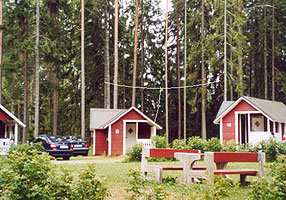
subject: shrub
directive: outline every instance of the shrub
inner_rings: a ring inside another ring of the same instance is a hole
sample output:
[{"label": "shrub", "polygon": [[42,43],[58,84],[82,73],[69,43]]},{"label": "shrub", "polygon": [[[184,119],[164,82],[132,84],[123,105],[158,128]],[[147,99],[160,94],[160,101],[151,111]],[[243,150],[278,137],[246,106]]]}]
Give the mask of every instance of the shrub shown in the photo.
[{"label": "shrub", "polygon": [[178,140],[180,139],[177,139],[173,140],[172,144],[172,148],[175,149],[188,149],[188,147],[186,143],[186,140],[184,139]]},{"label": "shrub", "polygon": [[215,137],[210,138],[209,141],[208,139],[206,144],[205,147],[205,151],[218,152],[220,152],[223,148],[223,146],[221,144],[219,139]]},{"label": "shrub", "polygon": [[210,184],[205,181],[203,181],[204,184],[197,185],[195,186],[196,188],[195,192],[192,192],[192,198],[190,199],[202,200],[206,200],[210,199],[214,200],[227,199],[231,199],[233,193],[234,194],[236,192],[239,186],[238,184],[231,184],[229,180],[224,177],[220,175],[221,176],[215,176],[215,180],[214,184]]},{"label": "shrub", "polygon": [[277,157],[277,161],[276,163],[272,163],[269,165],[270,171],[269,176],[266,178],[260,179],[256,179],[256,180],[253,185],[250,186],[250,192],[249,192],[252,199],[273,200],[282,200],[286,199],[286,189],[285,185],[286,175],[286,156],[280,155],[282,156]]},{"label": "shrub", "polygon": [[[54,176],[49,164],[50,157],[45,153],[41,153],[37,150],[32,148],[34,146],[29,147],[25,146],[20,146],[16,148],[8,154],[6,159],[1,161],[5,162],[0,166],[5,166],[5,168],[2,168],[0,174],[0,193],[7,199],[50,199],[50,185],[52,184],[51,177],[55,177]],[[28,148],[27,152],[23,151]]]},{"label": "shrub", "polygon": [[286,155],[286,142],[278,142],[277,147],[278,153],[281,154]]},{"label": "shrub", "polygon": [[127,161],[141,161],[142,153],[143,144],[135,144],[130,148],[128,148],[126,155],[128,156],[127,159]]},{"label": "shrub", "polygon": [[137,169],[131,169],[128,175],[128,177],[131,177],[131,180],[129,180],[129,185],[130,183],[131,187],[127,189],[127,192],[131,193],[131,197],[128,199],[133,200],[143,199],[150,200],[164,200],[167,198],[168,194],[165,192],[163,187],[161,186],[155,186],[154,188],[150,188],[149,191],[146,187],[146,180],[140,175],[140,171]]},{"label": "shrub", "polygon": [[150,139],[152,139],[152,145],[156,148],[168,148],[169,146],[169,145],[165,137],[164,136],[160,136],[156,135],[157,136],[154,136]]},{"label": "shrub", "polygon": [[107,190],[105,186],[105,181],[103,181],[99,178],[95,176],[94,168],[90,167],[79,176],[79,180],[77,183],[73,183],[73,179],[68,170],[58,170],[55,166],[50,163],[50,157],[47,153],[39,151],[38,149],[42,145],[34,145],[24,144],[13,148],[8,154],[6,158],[0,159],[0,190],[1,198],[9,200],[26,199],[39,199],[43,200],[47,199],[68,199],[72,200],[79,199],[104,199],[107,195]]},{"label": "shrub", "polygon": [[81,172],[79,176],[79,180],[76,184],[75,189],[76,187],[76,198],[74,199],[82,200],[91,199],[102,200],[106,198],[109,194],[107,190],[107,184],[105,178],[103,179],[97,176],[96,177],[95,169],[94,165],[90,164],[88,164],[88,169]]},{"label": "shrub", "polygon": [[231,141],[226,141],[224,145],[223,146],[222,150],[220,151],[227,152],[236,152],[238,147],[238,146],[235,142],[234,140],[229,140]]},{"label": "shrub", "polygon": [[271,138],[272,139],[266,140],[264,140],[260,142],[256,145],[254,147],[255,152],[259,151],[260,150],[264,152],[265,152],[267,161],[271,162],[276,160],[277,157],[279,153],[278,151],[278,147],[279,145],[277,141]]},{"label": "shrub", "polygon": [[207,144],[206,140],[202,139],[198,136],[194,136],[189,138],[188,139],[188,143],[189,149],[194,149],[201,150],[203,152],[206,146],[206,142]]}]

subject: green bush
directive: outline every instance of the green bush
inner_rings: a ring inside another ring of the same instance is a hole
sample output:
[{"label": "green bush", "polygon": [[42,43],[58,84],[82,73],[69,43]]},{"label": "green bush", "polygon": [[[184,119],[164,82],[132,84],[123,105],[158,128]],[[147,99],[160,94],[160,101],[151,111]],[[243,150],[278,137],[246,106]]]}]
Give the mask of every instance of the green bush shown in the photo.
[{"label": "green bush", "polygon": [[279,154],[278,148],[279,144],[277,141],[271,138],[270,140],[264,140],[260,142],[256,145],[254,147],[254,151],[256,152],[261,151],[265,152],[267,161],[271,162],[276,160],[276,159]]},{"label": "green bush", "polygon": [[201,152],[204,152],[207,142],[206,140],[202,139],[198,136],[195,136],[188,138],[188,140],[187,144],[189,148],[190,149],[194,149],[201,150]]},{"label": "green bush", "polygon": [[221,144],[219,139],[215,137],[210,138],[209,141],[208,139],[206,144],[205,147],[205,151],[218,152],[220,152],[223,148],[223,146]]},{"label": "green bush", "polygon": [[135,144],[130,148],[128,148],[126,155],[128,156],[126,161],[141,161],[142,153],[143,144]]},{"label": "green bush", "polygon": [[178,140],[180,139],[177,139],[173,140],[172,144],[172,148],[175,149],[188,149],[188,147],[186,143],[186,140],[184,139]]},{"label": "green bush", "polygon": [[154,136],[150,139],[152,139],[152,145],[156,148],[169,148],[169,145],[166,139],[167,138],[163,136],[159,136],[158,135]]},{"label": "green bush", "polygon": [[105,186],[105,181],[103,181],[99,178],[95,176],[95,172],[93,168],[89,167],[86,171],[79,175],[80,179],[77,183],[73,183],[73,179],[68,170],[60,170],[50,163],[50,157],[47,153],[39,151],[38,149],[42,145],[32,145],[26,144],[24,145],[19,145],[11,150],[6,157],[0,159],[0,189],[1,199],[11,200],[24,199],[39,199],[43,200],[47,199],[68,199],[72,200],[79,199],[104,199],[107,195],[107,190]]},{"label": "green bush", "polygon": [[227,152],[236,152],[238,148],[239,145],[236,144],[234,140],[229,140],[231,141],[228,141],[224,144],[222,150],[220,151]]},{"label": "green bush", "polygon": [[168,194],[167,194],[162,186],[155,186],[154,188],[150,188],[148,189],[146,185],[146,180],[140,175],[140,171],[137,169],[131,169],[128,175],[131,179],[130,178],[129,183],[131,187],[127,189],[127,192],[131,193],[131,197],[128,199],[133,200],[143,199],[146,200],[164,200],[167,198]]},{"label": "green bush", "polygon": [[257,179],[256,180],[253,185],[250,186],[250,195],[253,199],[258,200],[282,200],[286,199],[286,189],[285,185],[286,177],[286,156],[281,155],[277,157],[277,161],[276,163],[272,163],[269,165],[270,171],[269,175],[267,178]]},{"label": "green bush", "polygon": [[214,184],[211,184],[207,183],[204,179],[203,184],[195,185],[196,189],[195,191],[191,193],[191,198],[189,199],[202,200],[210,200],[231,199],[232,195],[238,190],[239,184],[231,184],[231,182],[227,179],[221,175],[219,176],[215,176],[215,179]]},{"label": "green bush", "polygon": [[96,176],[95,169],[94,165],[90,164],[88,164],[88,169],[81,172],[79,176],[79,181],[75,184],[76,192],[75,199],[82,200],[91,199],[102,200],[106,198],[109,194],[107,190],[107,185],[106,180]]},{"label": "green bush", "polygon": [[278,153],[284,155],[286,155],[286,142],[278,142],[277,147]]}]

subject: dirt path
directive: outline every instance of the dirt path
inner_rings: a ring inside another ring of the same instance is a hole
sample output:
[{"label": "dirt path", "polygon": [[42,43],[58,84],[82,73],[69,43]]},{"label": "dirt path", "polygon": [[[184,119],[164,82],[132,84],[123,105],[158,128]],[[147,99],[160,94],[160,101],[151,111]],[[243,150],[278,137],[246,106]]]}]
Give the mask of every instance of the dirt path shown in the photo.
[{"label": "dirt path", "polygon": [[122,162],[123,158],[124,157],[108,157],[97,156],[93,157],[71,157],[71,159],[69,160],[62,160],[60,159],[51,161],[51,163],[56,164],[79,164],[96,163],[111,163]]}]

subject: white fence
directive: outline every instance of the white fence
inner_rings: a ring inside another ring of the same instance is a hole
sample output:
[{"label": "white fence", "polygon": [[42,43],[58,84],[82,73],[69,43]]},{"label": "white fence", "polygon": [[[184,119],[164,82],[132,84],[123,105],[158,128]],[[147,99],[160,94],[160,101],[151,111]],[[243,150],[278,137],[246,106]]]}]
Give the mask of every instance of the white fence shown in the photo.
[{"label": "white fence", "polygon": [[137,143],[143,144],[143,147],[146,148],[153,148],[152,140],[150,139],[139,139],[138,138]]},{"label": "white fence", "polygon": [[10,144],[10,139],[0,139],[0,155],[7,155],[8,150],[9,151],[11,143]]}]

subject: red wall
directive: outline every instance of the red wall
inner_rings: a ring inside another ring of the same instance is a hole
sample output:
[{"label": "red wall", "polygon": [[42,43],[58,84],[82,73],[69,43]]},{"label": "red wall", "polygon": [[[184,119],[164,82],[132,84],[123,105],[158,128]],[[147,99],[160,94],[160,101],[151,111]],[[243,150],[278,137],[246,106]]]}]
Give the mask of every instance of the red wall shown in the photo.
[{"label": "red wall", "polygon": [[[240,103],[230,111],[227,115],[223,117],[223,141],[226,140],[226,141],[231,140],[235,140],[235,112],[238,111],[255,111],[257,110],[243,100]],[[228,122],[229,123],[231,123],[231,127],[227,127]]]},{"label": "red wall", "polygon": [[[123,153],[123,120],[145,120],[145,118],[144,118],[134,110],[132,110],[123,116],[111,126],[111,155],[115,156],[124,154]],[[114,132],[118,129],[119,131],[119,133]]]},{"label": "red wall", "polygon": [[12,120],[12,118],[2,110],[0,108],[0,119],[7,119]]},{"label": "red wall", "polygon": [[95,155],[101,155],[105,153],[107,156],[108,154],[108,142],[106,141],[107,139],[108,133],[108,129],[104,130],[96,130],[96,136],[95,143],[96,141],[95,148]]}]

